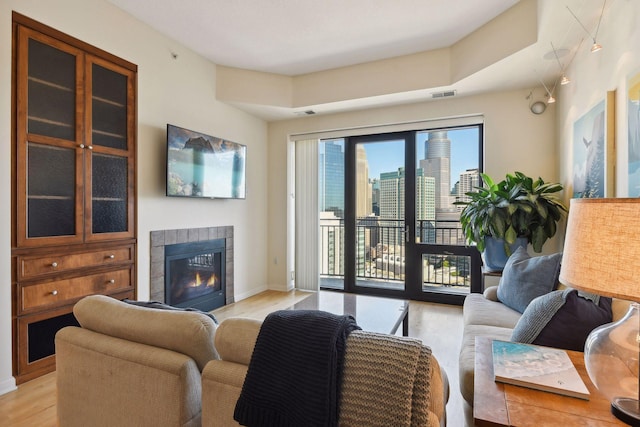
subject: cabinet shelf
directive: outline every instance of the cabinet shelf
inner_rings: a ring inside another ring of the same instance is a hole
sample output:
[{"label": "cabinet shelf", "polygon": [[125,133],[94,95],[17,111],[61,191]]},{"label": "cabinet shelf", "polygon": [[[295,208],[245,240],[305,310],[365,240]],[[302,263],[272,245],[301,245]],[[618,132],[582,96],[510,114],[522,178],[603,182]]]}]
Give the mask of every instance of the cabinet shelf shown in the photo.
[{"label": "cabinet shelf", "polygon": [[127,106],[119,102],[113,101],[102,97],[94,96],[91,98],[95,101],[96,101],[114,106],[122,108],[124,108]]},{"label": "cabinet shelf", "polygon": [[93,197],[92,200],[95,201],[117,202],[124,202],[127,200],[123,198],[103,197]]},{"label": "cabinet shelf", "polygon": [[73,92],[73,88],[68,87],[61,85],[48,81],[34,77],[30,76],[28,78],[29,82],[31,82],[44,85],[53,88],[61,90],[68,92]]},{"label": "cabinet shelf", "polygon": [[113,137],[113,138],[126,139],[126,136],[124,135],[114,133],[110,132],[93,129],[92,132],[94,134],[106,136]]},{"label": "cabinet shelf", "polygon": [[65,196],[47,195],[28,195],[28,199],[31,200],[73,200],[73,197],[69,196]]},{"label": "cabinet shelf", "polygon": [[72,124],[52,120],[40,117],[32,116],[28,116],[28,120],[49,125],[60,126],[60,127],[71,128]]}]

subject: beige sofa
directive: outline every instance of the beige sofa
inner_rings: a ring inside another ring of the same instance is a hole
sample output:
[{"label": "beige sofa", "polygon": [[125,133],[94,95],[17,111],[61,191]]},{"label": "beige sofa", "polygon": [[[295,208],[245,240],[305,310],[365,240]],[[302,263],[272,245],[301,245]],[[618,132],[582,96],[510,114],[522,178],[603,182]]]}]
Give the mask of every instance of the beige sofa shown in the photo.
[{"label": "beige sofa", "polygon": [[[221,359],[209,362],[202,374],[203,387],[202,394],[203,426],[210,427],[238,426],[233,417],[236,402],[241,392],[255,342],[261,325],[260,321],[236,318],[223,321],[217,330],[215,342]],[[405,404],[413,404],[412,411],[426,410],[428,421],[425,425],[436,427],[446,425],[445,408],[448,397],[448,382],[436,359],[429,352],[430,366],[426,373],[417,369],[417,376],[424,376],[423,384],[428,384],[429,401],[414,398],[420,391],[413,390],[414,402],[401,402]],[[377,425],[401,425],[358,420],[351,418],[345,421],[346,405],[350,404],[367,406],[378,397],[370,394],[360,392],[356,398],[359,402],[348,402],[344,389],[340,413],[340,426]],[[366,363],[371,366],[389,364],[393,357],[394,341],[402,338],[378,334],[382,358],[376,359],[374,350]],[[347,341],[345,360],[344,385],[349,381],[350,369],[349,361],[350,351],[359,332],[352,332]],[[379,416],[397,409],[392,398],[365,415]],[[388,371],[392,376],[399,376],[399,371]],[[380,387],[377,392],[382,394],[384,387]],[[394,378],[388,377],[390,383]]]},{"label": "beige sofa", "polygon": [[186,426],[193,427],[201,425],[201,373],[207,363],[218,357],[214,345],[216,325],[208,315],[196,312],[159,310],[131,305],[109,297],[96,295],[84,298],[75,305],[74,314],[82,327],[67,327],[60,330],[55,337],[58,399],[57,411],[60,426],[68,427],[157,426]]},{"label": "beige sofa", "polygon": [[[464,324],[462,343],[459,358],[459,371],[460,391],[464,400],[465,417],[469,426],[473,424],[472,410],[473,406],[474,386],[475,340],[476,336],[487,336],[495,339],[510,340],[513,330],[521,316],[520,313],[499,302],[497,295],[497,286],[491,286],[485,290],[483,294],[471,294],[466,297],[463,308],[463,326]],[[629,301],[614,299],[612,305],[613,316],[614,320],[621,318],[628,311]]]},{"label": "beige sofa", "polygon": [[[218,326],[205,314],[193,312],[160,310],[132,305],[104,296],[91,296],[78,301],[73,311],[81,327],[65,327],[56,334],[56,352],[59,425],[66,427],[83,426],[101,427],[154,426],[238,426],[232,416],[240,394],[261,323],[255,320],[236,318],[227,319]],[[374,366],[381,374],[374,388],[376,394],[356,392],[342,401],[365,407],[375,404],[375,408],[362,415],[377,418],[397,410],[401,405],[404,411],[417,420],[412,425],[442,426],[446,425],[445,408],[449,393],[448,378],[428,348],[414,340],[411,344],[420,348],[413,370],[408,370],[411,381],[398,381],[402,370],[407,371],[408,360],[400,357],[399,347],[411,339],[356,331],[367,337],[373,336],[374,344],[359,359],[368,374]],[[355,375],[348,370],[350,355],[364,352],[350,352],[355,332],[348,336],[343,383]],[[341,418],[341,425],[400,425],[395,423],[367,423],[347,421]],[[400,394],[387,387],[387,383],[399,385],[403,401],[394,403]],[[389,369],[393,360],[399,369]],[[341,405],[341,414],[348,413]],[[382,394],[386,386],[388,396]]]}]

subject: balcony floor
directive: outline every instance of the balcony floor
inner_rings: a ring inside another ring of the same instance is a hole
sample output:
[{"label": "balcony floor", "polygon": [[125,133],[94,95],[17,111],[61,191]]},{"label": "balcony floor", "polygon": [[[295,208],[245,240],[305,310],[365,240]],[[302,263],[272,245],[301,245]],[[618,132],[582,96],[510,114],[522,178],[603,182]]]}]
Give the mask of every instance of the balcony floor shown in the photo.
[{"label": "balcony floor", "polygon": [[[356,286],[363,287],[399,290],[400,291],[404,289],[404,282],[392,280],[378,279],[357,279]],[[458,295],[465,295],[469,294],[469,286],[433,284],[423,284],[422,288],[423,292],[429,292],[444,293]],[[320,289],[343,290],[344,286],[344,279],[340,276],[321,276],[320,281]]]}]

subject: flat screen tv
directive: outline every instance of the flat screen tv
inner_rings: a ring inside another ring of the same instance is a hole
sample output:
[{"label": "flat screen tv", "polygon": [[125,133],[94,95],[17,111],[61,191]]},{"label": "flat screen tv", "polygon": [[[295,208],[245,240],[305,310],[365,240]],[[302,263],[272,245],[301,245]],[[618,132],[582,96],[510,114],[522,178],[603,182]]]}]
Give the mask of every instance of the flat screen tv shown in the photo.
[{"label": "flat screen tv", "polygon": [[167,196],[178,196],[187,197],[245,199],[246,191],[246,146],[220,138],[167,124],[167,147],[166,192]]}]

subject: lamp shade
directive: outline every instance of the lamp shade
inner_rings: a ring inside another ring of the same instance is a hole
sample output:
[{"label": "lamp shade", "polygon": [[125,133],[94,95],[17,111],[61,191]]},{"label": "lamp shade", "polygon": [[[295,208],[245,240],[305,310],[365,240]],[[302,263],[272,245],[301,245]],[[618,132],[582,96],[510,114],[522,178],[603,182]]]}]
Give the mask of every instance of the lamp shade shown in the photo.
[{"label": "lamp shade", "polygon": [[640,297],[640,238],[639,234],[640,220],[640,199],[630,198],[606,198],[602,199],[571,199],[559,282],[573,288],[601,295],[639,301]]}]

